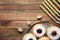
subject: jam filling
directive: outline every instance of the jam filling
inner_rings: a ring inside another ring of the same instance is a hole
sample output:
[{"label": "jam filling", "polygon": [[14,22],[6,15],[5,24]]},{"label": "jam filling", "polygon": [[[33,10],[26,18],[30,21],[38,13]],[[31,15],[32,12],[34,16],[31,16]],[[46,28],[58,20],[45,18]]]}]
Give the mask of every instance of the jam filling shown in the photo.
[{"label": "jam filling", "polygon": [[56,36],[57,34],[56,30],[55,32],[54,30],[52,33],[53,36]]},{"label": "jam filling", "polygon": [[41,29],[37,29],[37,33],[40,34],[42,33],[42,30]]},{"label": "jam filling", "polygon": [[33,40],[31,37],[29,40]]}]

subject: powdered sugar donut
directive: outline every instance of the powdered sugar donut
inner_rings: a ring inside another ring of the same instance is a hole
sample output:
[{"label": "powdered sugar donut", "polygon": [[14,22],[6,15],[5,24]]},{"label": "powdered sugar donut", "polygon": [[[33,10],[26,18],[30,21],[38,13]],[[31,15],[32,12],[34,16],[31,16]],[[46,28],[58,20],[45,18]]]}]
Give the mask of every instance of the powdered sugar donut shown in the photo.
[{"label": "powdered sugar donut", "polygon": [[45,34],[46,30],[44,26],[41,24],[37,24],[33,26],[32,30],[33,34],[37,37],[41,37]]},{"label": "powdered sugar donut", "polygon": [[51,40],[46,36],[43,37],[37,40]]},{"label": "powdered sugar donut", "polygon": [[52,26],[48,28],[47,31],[47,36],[51,39],[55,40],[59,38],[60,33],[59,28],[55,26]]},{"label": "powdered sugar donut", "polygon": [[31,33],[27,33],[29,34],[25,34],[23,38],[23,40],[37,40],[35,36]]}]

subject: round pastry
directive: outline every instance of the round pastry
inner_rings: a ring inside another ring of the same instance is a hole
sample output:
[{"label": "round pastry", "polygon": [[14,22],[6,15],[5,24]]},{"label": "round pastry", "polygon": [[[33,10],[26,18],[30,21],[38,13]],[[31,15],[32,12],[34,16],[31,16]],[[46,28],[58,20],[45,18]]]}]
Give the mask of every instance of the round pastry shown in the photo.
[{"label": "round pastry", "polygon": [[33,34],[37,37],[41,37],[45,34],[46,30],[44,26],[41,24],[37,24],[33,26],[32,30]]},{"label": "round pastry", "polygon": [[48,28],[47,31],[47,35],[49,38],[54,40],[59,38],[60,32],[58,27],[52,26]]},{"label": "round pastry", "polygon": [[47,37],[45,36],[39,39],[37,40],[51,40]]},{"label": "round pastry", "polygon": [[37,39],[33,34],[29,33],[27,34],[25,34],[23,38],[23,40],[37,40]]}]

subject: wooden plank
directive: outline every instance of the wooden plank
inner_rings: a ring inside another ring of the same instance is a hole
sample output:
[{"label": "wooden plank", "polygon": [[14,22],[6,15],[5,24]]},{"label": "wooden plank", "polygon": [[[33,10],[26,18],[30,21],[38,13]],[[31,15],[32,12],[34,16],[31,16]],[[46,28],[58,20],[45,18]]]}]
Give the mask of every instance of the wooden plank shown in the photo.
[{"label": "wooden plank", "polygon": [[26,32],[28,29],[29,28],[23,28],[24,32],[23,30],[23,33],[19,33],[17,28],[0,28],[0,37],[23,37],[23,36]]},{"label": "wooden plank", "polygon": [[17,12],[24,12],[27,13],[25,12],[30,13],[39,13],[44,11],[40,10],[20,10],[16,9],[18,10],[0,10],[0,13],[6,13]]},{"label": "wooden plank", "polygon": [[[0,39],[5,40],[22,40],[23,37],[3,37]],[[56,40],[60,40],[60,38],[58,39]]]},{"label": "wooden plank", "polygon": [[24,0],[0,0],[0,4],[24,4]]},{"label": "wooden plank", "polygon": [[39,10],[40,9],[39,5],[31,4],[0,4],[0,9],[2,10],[6,10],[4,9],[9,10],[9,9],[12,10],[16,10],[14,9],[18,10],[16,9],[20,10],[18,9],[22,10],[29,9],[27,10],[31,9],[29,10],[34,9],[38,9]]},{"label": "wooden plank", "polygon": [[3,37],[1,38],[0,39],[3,40],[22,40],[22,37]]},{"label": "wooden plank", "polygon": [[[0,28],[20,28],[18,27],[24,28],[28,28],[28,26],[27,21],[10,21],[10,23],[6,24],[3,23],[2,25],[0,22]],[[36,22],[38,21],[30,21],[31,25],[35,23]]]},{"label": "wooden plank", "polygon": [[41,3],[45,1],[43,0],[25,0],[25,4],[43,4]]},{"label": "wooden plank", "polygon": [[39,4],[43,2],[45,0],[0,0],[0,4]]},{"label": "wooden plank", "polygon": [[[23,36],[25,35],[27,30],[29,29],[27,28],[23,28],[24,32],[22,34],[18,32],[17,28],[0,28],[0,39],[3,40],[22,40]],[[46,24],[46,26],[47,26],[47,25]],[[2,34],[2,35],[1,36],[1,34]],[[13,36],[12,37],[12,35],[13,35]]]},{"label": "wooden plank", "polygon": [[[27,21],[10,21],[10,23],[4,24],[3,22],[2,26],[0,22],[0,28],[29,28],[28,23],[27,25]],[[58,27],[60,26],[58,25],[51,20],[50,22],[50,20],[48,21],[47,21],[44,23],[41,24],[48,25],[49,24],[50,25],[54,25]],[[31,25],[32,25],[38,22],[43,22],[41,21],[30,21]],[[48,23],[49,22],[51,23]]]},{"label": "wooden plank", "polygon": [[[23,28],[23,33],[22,34],[18,32],[18,29],[14,27],[15,28],[10,27],[12,28],[4,27],[5,28],[1,27],[0,30],[0,37],[23,37],[23,36],[27,31],[29,27],[25,28]],[[56,24],[46,22],[44,23],[40,23],[46,28],[47,28],[53,25],[54,25]],[[20,27],[22,27],[21,25]],[[58,25],[56,25],[56,26],[57,26]],[[25,27],[26,27],[26,26],[25,25]],[[18,26],[18,28],[19,28],[19,27]]]},{"label": "wooden plank", "polygon": [[38,15],[42,15],[43,18],[42,19],[43,21],[47,20],[51,20],[49,16],[47,14],[43,13],[20,13],[16,12],[18,13],[0,13],[0,20],[20,20],[18,21],[23,20],[29,20],[27,19],[32,20],[38,20],[36,19]]},{"label": "wooden plank", "polygon": [[31,4],[9,4],[11,5],[7,4],[0,4],[0,12],[16,12],[14,11],[23,12],[43,12],[40,7],[39,5]]}]

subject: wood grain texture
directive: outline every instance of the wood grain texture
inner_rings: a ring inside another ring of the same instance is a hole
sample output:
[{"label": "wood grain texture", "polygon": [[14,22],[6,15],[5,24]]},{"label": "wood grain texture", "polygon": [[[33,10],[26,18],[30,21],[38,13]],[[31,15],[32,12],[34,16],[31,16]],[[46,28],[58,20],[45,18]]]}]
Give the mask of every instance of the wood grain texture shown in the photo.
[{"label": "wood grain texture", "polygon": [[22,37],[2,37],[1,40],[22,40]]},{"label": "wood grain texture", "polygon": [[[30,20],[32,25],[37,22],[39,22],[35,20],[38,20],[35,18],[39,15],[42,15],[42,20],[44,21],[51,20],[52,21],[48,15],[43,12],[43,10],[38,6],[44,2],[44,0],[0,0],[0,23],[2,20],[6,20],[4,21],[9,20],[10,21],[7,25],[3,26],[0,24],[0,40],[22,40],[22,39],[24,35],[25,33],[26,35],[26,32],[28,29],[29,28],[27,24],[27,21]],[[19,27],[23,28],[24,32],[22,34],[18,32],[18,29],[16,28],[21,28]]]},{"label": "wood grain texture", "polygon": [[[11,21],[11,23],[5,26],[0,25],[0,28],[29,28],[28,23],[27,25],[27,21]],[[30,21],[31,25],[32,25],[38,22],[42,22],[40,21]],[[50,23],[50,24],[54,25],[51,23]],[[48,22],[47,24],[49,24]]]},{"label": "wood grain texture", "polygon": [[[27,21],[11,21],[10,24],[9,24],[5,26],[0,25],[0,28],[20,28],[18,27],[24,28],[28,28],[28,26]],[[36,22],[38,21],[30,21],[31,23],[31,25],[35,23]]]},{"label": "wood grain texture", "polygon": [[[25,35],[28,29],[28,28],[23,28],[24,31],[23,31],[23,33],[19,33],[17,28],[0,28],[0,38],[1,40],[22,40],[23,36]],[[44,24],[46,28],[46,26],[49,26],[50,25],[51,26],[50,24],[47,25],[46,23]],[[45,24],[46,24],[46,25]]]},{"label": "wood grain texture", "polygon": [[23,28],[24,32],[22,34],[18,32],[18,29],[16,28],[0,28],[1,32],[0,30],[0,37],[22,37],[26,32],[28,28]]},{"label": "wood grain texture", "polygon": [[0,12],[16,12],[14,11],[21,12],[43,12],[40,7],[39,4],[0,4]]},{"label": "wood grain texture", "polygon": [[38,15],[40,15],[44,18],[42,18],[43,22],[45,20],[51,20],[49,16],[48,18],[48,15],[44,13],[0,13],[0,20],[29,20],[27,19],[32,20],[38,20],[36,19]]},{"label": "wood grain texture", "polygon": [[0,0],[0,4],[40,4],[45,0]]},{"label": "wood grain texture", "polygon": [[43,0],[0,0],[0,12],[43,12],[39,6],[41,4],[43,4],[41,3],[45,0],[41,1]]},{"label": "wood grain texture", "polygon": [[17,28],[0,28],[1,32],[0,30],[0,39],[3,40],[22,40],[22,38],[26,32],[27,30],[27,28],[22,29],[25,31],[22,33],[22,34],[18,32]]},{"label": "wood grain texture", "polygon": [[[45,21],[51,20],[49,16],[48,18],[48,15],[44,13],[0,13],[0,21],[3,20],[10,20],[12,22],[8,22],[10,23],[4,27],[12,28],[16,27],[14,28],[20,27],[25,28],[29,27],[27,25],[27,21],[30,20],[32,25],[33,24],[36,22],[38,22],[37,17],[39,15],[43,16],[42,17],[42,19],[40,20]],[[0,25],[0,28],[5,26]]]}]

